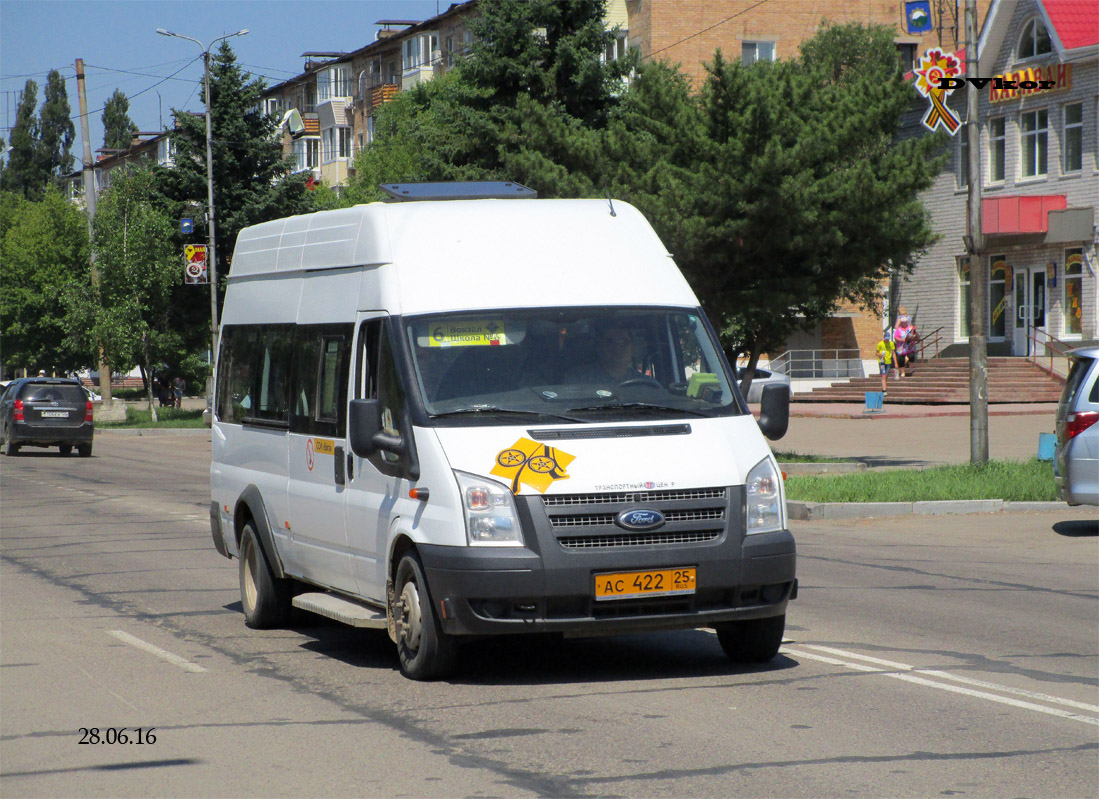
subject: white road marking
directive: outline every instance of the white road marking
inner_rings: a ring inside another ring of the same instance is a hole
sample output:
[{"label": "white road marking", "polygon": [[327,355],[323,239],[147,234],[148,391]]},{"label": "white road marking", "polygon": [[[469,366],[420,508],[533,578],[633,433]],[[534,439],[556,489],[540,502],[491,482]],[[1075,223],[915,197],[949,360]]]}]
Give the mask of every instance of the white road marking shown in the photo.
[{"label": "white road marking", "polygon": [[1077,708],[1099,714],[1099,706],[1088,704],[1046,694],[966,677],[939,670],[921,668],[908,664],[885,660],[830,647],[807,644],[798,644],[803,647],[878,664],[886,667],[915,672],[919,674],[936,677],[978,687],[986,688],[1038,700]]},{"label": "white road marking", "polygon": [[889,671],[885,669],[802,650],[783,647],[782,651],[786,654],[866,673],[874,673],[911,683],[1033,711],[1099,726],[1099,718],[1076,713],[1007,697],[928,679],[903,671]]},{"label": "white road marking", "polygon": [[199,673],[206,672],[206,669],[181,657],[123,631],[119,630],[111,630],[107,632],[112,636],[130,645],[154,655],[191,673]]}]

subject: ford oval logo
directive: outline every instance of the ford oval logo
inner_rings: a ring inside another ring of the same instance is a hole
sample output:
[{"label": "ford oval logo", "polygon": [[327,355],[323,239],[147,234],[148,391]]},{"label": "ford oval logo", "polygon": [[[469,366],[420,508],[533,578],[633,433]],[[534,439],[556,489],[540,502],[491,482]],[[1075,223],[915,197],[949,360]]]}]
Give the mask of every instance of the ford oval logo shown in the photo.
[{"label": "ford oval logo", "polygon": [[616,516],[615,523],[624,529],[641,531],[655,529],[664,525],[666,520],[663,514],[655,510],[640,509],[621,512]]}]

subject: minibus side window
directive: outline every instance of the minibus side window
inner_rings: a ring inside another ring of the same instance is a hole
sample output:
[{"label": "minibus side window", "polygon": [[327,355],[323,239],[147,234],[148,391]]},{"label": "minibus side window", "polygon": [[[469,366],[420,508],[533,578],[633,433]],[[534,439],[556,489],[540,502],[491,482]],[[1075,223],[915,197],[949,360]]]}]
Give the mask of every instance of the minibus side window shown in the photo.
[{"label": "minibus side window", "polygon": [[290,369],[294,327],[286,325],[265,327],[258,367],[258,397],[250,416],[266,421],[289,423]]},{"label": "minibus side window", "polygon": [[258,346],[258,326],[226,326],[223,331],[218,369],[217,408],[218,419],[223,422],[240,423],[251,409],[254,371]]},{"label": "minibus side window", "polygon": [[322,326],[297,326],[295,334],[293,377],[291,387],[293,410],[290,425],[292,432],[312,435],[343,436],[345,431],[347,384],[348,384],[351,325],[326,325]]}]

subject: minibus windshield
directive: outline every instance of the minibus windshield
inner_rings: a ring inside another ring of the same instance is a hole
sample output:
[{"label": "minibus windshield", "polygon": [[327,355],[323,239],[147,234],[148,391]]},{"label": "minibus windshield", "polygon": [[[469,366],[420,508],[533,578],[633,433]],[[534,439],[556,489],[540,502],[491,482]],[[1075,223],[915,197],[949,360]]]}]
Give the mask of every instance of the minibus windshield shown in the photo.
[{"label": "minibus windshield", "polygon": [[406,317],[404,325],[425,410],[436,424],[521,424],[628,420],[681,419],[742,414],[743,410],[728,380],[725,362],[699,310],[665,308],[601,308],[492,310]]}]

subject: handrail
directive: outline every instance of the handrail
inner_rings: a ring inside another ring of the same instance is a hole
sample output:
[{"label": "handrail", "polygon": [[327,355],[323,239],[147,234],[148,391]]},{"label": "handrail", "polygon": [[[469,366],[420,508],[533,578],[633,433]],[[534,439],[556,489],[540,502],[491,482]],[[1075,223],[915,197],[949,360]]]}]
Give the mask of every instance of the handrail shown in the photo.
[{"label": "handrail", "polygon": [[946,326],[940,326],[926,336],[921,336],[919,343],[919,348],[917,356],[917,361],[924,362],[924,353],[927,347],[933,342],[935,346],[935,353],[932,358],[938,357],[940,352],[940,342],[941,338],[940,333]]},{"label": "handrail", "polygon": [[[1073,347],[1050,334],[1045,330],[1035,327],[1028,318],[1026,326],[1027,346],[1027,358],[1036,366],[1047,372],[1054,378],[1064,380],[1067,375],[1067,354]],[[1054,359],[1058,357],[1064,357],[1066,361],[1066,369],[1063,374],[1058,372],[1054,367]],[[1039,357],[1045,358],[1045,355],[1040,356],[1036,353],[1040,344],[1046,349],[1049,359],[1049,367],[1039,362]],[[1041,343],[1038,339],[1039,335],[1045,336],[1046,341]]]},{"label": "handrail", "polygon": [[[863,376],[863,368],[860,350],[852,348],[842,349],[832,349],[814,349],[788,350],[780,355],[770,359],[770,368],[774,371],[786,374],[791,377],[817,377],[821,378]],[[808,372],[808,374],[798,374],[798,372]]]}]

